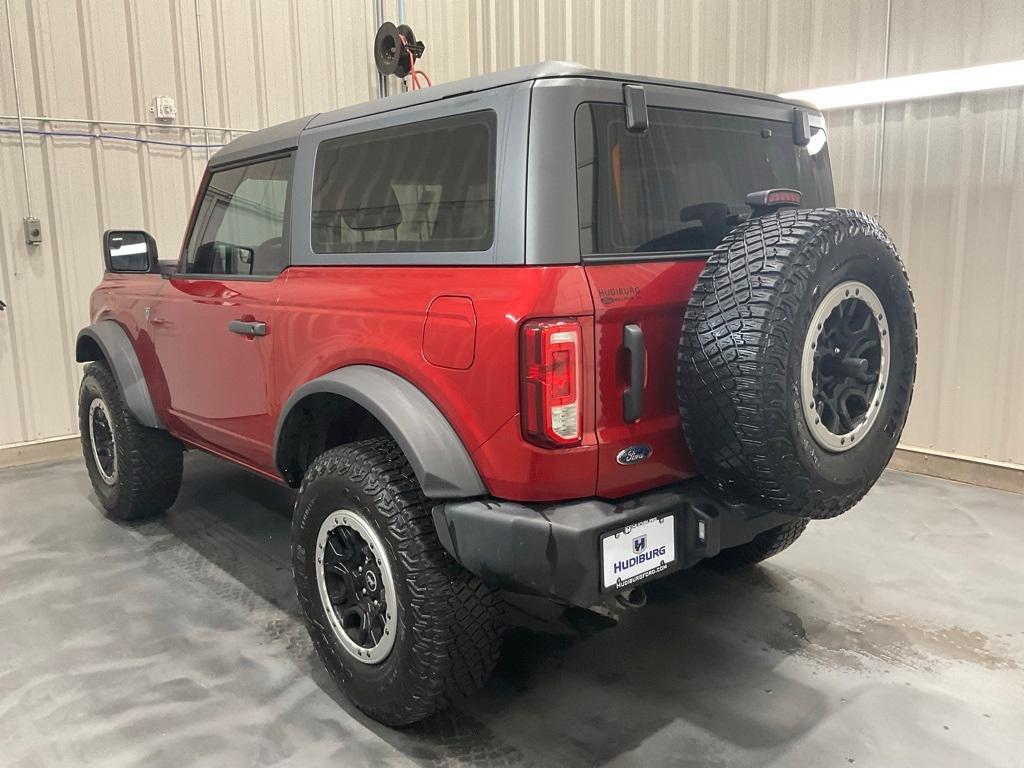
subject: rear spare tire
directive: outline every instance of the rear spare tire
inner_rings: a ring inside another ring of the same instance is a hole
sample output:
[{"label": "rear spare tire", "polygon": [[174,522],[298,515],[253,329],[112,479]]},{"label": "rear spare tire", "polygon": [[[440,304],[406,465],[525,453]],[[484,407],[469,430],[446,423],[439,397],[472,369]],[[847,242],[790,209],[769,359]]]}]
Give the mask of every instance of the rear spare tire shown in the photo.
[{"label": "rear spare tire", "polygon": [[706,263],[686,309],[678,357],[678,390],[681,416],[688,444],[701,473],[727,496],[802,517],[827,518],[844,513],[870,489],[893,454],[908,415],[916,368],[917,338],[913,298],[903,265],[889,236],[865,213],[842,209],[790,210],[746,221],[727,236]]}]

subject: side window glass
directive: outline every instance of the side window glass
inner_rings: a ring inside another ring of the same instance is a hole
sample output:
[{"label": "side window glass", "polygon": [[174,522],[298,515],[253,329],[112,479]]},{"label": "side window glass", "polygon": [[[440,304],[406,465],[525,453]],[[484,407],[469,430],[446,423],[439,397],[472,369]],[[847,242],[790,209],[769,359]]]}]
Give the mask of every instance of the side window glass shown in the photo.
[{"label": "side window glass", "polygon": [[495,213],[496,115],[493,111],[481,111],[326,140],[320,144],[316,157],[313,184],[311,245],[316,253],[444,252],[487,250],[493,242]]},{"label": "side window glass", "polygon": [[288,264],[288,246],[286,234],[286,215],[289,188],[294,160],[292,155],[215,172],[211,176],[203,197],[187,251],[186,269],[187,273],[249,276],[271,276],[280,273]]}]

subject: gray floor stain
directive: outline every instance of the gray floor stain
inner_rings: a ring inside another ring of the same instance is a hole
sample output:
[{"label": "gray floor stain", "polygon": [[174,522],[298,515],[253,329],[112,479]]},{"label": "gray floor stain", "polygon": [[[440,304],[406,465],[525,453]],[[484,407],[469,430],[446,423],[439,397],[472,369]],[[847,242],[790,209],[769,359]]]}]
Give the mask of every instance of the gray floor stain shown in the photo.
[{"label": "gray floor stain", "polygon": [[992,639],[980,632],[965,630],[959,627],[927,627],[910,625],[904,617],[894,615],[882,617],[866,615],[841,624],[814,617],[803,619],[795,613],[788,612],[784,625],[792,634],[770,638],[771,645],[780,650],[804,650],[812,657],[858,668],[857,658],[870,658],[894,665],[902,665],[912,668],[929,668],[941,662],[971,662],[995,670],[1015,670],[1019,668],[1018,661],[1008,655],[1010,645]]},{"label": "gray floor stain", "polygon": [[17,766],[86,765],[206,766],[313,765],[434,766],[676,766],[845,765],[1020,766],[1024,667],[1024,501],[1023,497],[890,472],[855,511],[837,520],[815,523],[793,548],[763,567],[728,575],[698,567],[652,586],[649,605],[608,630],[577,615],[564,622],[527,599],[509,607],[511,628],[494,678],[480,694],[413,728],[392,731],[365,718],[344,699],[317,661],[298,614],[291,582],[288,548],[291,493],[207,456],[189,454],[182,496],[166,518],[135,525],[116,525],[99,514],[79,462],[0,472],[0,764]]}]

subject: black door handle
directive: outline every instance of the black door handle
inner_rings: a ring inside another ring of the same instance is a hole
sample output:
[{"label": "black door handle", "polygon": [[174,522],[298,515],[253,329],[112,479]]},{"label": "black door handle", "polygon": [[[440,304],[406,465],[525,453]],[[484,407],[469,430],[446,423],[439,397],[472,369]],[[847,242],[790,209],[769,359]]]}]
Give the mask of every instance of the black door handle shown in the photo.
[{"label": "black door handle", "polygon": [[252,336],[266,336],[267,332],[267,326],[265,322],[261,321],[253,321],[233,320],[228,323],[228,330],[241,335]]},{"label": "black door handle", "polygon": [[640,418],[643,408],[643,396],[645,365],[645,348],[643,331],[637,323],[630,323],[623,326],[623,343],[628,354],[629,384],[623,392],[623,417],[626,422],[636,421]]}]

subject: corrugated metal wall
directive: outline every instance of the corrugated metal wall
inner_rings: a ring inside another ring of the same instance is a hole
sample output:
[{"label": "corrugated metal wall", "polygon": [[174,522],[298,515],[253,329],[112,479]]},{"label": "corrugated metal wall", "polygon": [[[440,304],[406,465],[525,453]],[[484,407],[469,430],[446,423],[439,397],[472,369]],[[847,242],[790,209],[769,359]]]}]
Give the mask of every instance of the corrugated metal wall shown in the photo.
[{"label": "corrugated metal wall", "polygon": [[[1024,259],[1017,244],[1024,239],[1024,90],[1016,89],[829,113],[830,142],[840,202],[878,213],[904,252],[918,299],[921,339],[919,382],[905,444],[1024,465],[1024,411],[1017,384],[1024,376]],[[429,47],[424,65],[437,83],[543,59],[567,59],[608,69],[724,84],[776,92],[1024,57],[1024,4],[1019,0],[613,0],[450,0],[406,0],[407,18]],[[370,97],[376,83],[369,58],[373,13],[371,0],[152,0],[130,4],[116,0],[9,0],[24,114],[56,119],[24,122],[28,129],[116,132],[127,136],[199,144],[226,140],[223,128],[250,129]],[[73,334],[86,320],[86,297],[100,275],[98,236],[108,226],[141,226],[153,232],[162,249],[175,251],[207,150],[65,137],[28,137],[27,152],[34,215],[43,218],[44,245],[25,246],[20,222],[26,211],[18,136],[0,132],[0,294],[11,306],[0,318],[0,445],[74,433],[74,398],[79,372],[72,355]],[[148,103],[157,94],[176,98],[180,124],[218,127],[214,130],[75,124],[55,118],[149,122]],[[4,19],[0,32],[0,115],[17,114]]]}]

